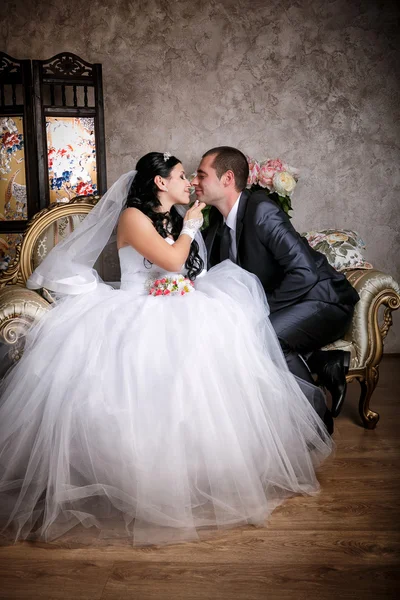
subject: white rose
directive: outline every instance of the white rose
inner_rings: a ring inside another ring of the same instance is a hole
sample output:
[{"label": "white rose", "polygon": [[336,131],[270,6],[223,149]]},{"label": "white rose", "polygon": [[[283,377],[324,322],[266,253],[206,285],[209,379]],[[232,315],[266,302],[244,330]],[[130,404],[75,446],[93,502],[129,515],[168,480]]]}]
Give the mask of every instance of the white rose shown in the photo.
[{"label": "white rose", "polygon": [[274,189],[279,195],[284,196],[290,196],[292,193],[296,185],[296,181],[292,175],[286,171],[281,172],[274,173],[273,179],[273,183]]}]

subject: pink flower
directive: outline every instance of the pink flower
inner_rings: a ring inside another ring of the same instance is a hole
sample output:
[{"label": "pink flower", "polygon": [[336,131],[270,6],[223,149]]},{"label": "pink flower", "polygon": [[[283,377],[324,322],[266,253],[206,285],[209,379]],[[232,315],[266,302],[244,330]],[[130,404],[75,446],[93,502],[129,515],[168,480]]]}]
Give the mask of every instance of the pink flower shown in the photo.
[{"label": "pink flower", "polygon": [[274,174],[273,170],[268,169],[265,165],[260,167],[260,170],[258,178],[258,182],[261,187],[271,189],[272,187],[272,179]]},{"label": "pink flower", "polygon": [[260,164],[256,160],[249,157],[247,157],[247,158],[249,165],[249,174],[247,182],[247,186],[249,187],[252,185],[257,183],[260,170]]},{"label": "pink flower", "polygon": [[258,181],[260,186],[265,188],[272,189],[273,187],[273,178],[275,173],[284,171],[284,166],[283,162],[279,159],[269,159],[260,164],[259,181]]},{"label": "pink flower", "polygon": [[284,170],[284,166],[283,162],[279,159],[269,159],[262,164],[265,164],[270,169],[274,170],[275,172],[279,172]]},{"label": "pink flower", "polygon": [[181,275],[180,275],[174,279],[170,277],[164,277],[151,282],[148,288],[149,294],[154,296],[169,295],[177,295],[175,294],[184,295],[195,290],[193,282]]}]

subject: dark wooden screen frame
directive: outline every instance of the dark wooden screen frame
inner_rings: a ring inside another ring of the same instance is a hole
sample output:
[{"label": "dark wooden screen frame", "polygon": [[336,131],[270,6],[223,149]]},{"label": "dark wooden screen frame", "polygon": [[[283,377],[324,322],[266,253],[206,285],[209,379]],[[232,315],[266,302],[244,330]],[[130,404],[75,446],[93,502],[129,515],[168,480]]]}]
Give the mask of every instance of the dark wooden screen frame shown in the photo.
[{"label": "dark wooden screen frame", "polygon": [[[97,184],[97,194],[101,196],[106,192],[106,161],[103,94],[102,79],[102,64],[92,64],[85,61],[76,55],[68,52],[62,52],[45,61],[33,60],[33,83],[35,102],[35,114],[38,157],[39,196],[40,209],[48,206],[50,199],[48,168],[48,155],[46,129],[46,117],[94,117],[95,130]],[[82,86],[84,90],[84,105],[78,107],[77,88]],[[94,90],[94,108],[88,105],[87,91],[91,86]],[[66,87],[73,88],[73,106],[68,105],[66,98]],[[45,85],[50,86],[50,104],[44,104],[44,89]],[[61,105],[55,103],[55,86],[61,86]]]},{"label": "dark wooden screen frame", "polygon": [[[18,60],[0,51],[0,117],[22,116],[24,131],[24,160],[27,194],[27,205],[28,219],[21,220],[0,221],[0,233],[21,233],[25,230],[27,223],[39,209],[38,180],[38,160],[35,131],[31,66],[31,60]],[[6,105],[4,89],[6,85],[12,87],[12,103]],[[18,85],[22,85],[22,96],[23,104],[17,104],[16,89]]]}]

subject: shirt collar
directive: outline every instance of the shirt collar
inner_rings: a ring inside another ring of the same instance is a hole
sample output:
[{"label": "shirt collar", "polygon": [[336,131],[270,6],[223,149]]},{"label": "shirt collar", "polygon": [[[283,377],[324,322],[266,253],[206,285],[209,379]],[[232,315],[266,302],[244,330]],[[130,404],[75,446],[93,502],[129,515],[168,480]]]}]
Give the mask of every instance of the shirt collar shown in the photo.
[{"label": "shirt collar", "polygon": [[227,219],[224,219],[225,222],[231,230],[235,231],[236,229],[237,214],[239,205],[239,202],[241,197],[241,193],[240,193],[235,203],[232,207],[226,218]]}]

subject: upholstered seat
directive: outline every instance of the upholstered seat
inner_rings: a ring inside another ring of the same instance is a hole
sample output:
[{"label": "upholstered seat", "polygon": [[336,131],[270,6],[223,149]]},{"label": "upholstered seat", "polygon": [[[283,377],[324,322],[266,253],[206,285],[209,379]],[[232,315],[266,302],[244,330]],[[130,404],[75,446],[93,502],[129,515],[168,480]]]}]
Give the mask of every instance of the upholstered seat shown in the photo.
[{"label": "upholstered seat", "polygon": [[[55,204],[39,212],[30,222],[14,261],[6,270],[0,273],[0,340],[3,350],[0,355],[5,357],[0,375],[4,374],[7,368],[21,356],[26,332],[32,324],[51,308],[52,296],[47,290],[41,290],[40,294],[25,287],[27,279],[35,268],[53,246],[71,232],[88,213],[97,201],[97,197],[79,197],[65,204]],[[383,351],[383,343],[392,323],[392,312],[400,307],[400,288],[391,276],[374,269],[355,269],[346,272],[348,279],[357,290],[361,298],[356,307],[351,326],[344,339],[339,340],[324,349],[339,348],[351,351],[351,365],[347,378],[349,382],[357,378],[361,386],[359,410],[363,424],[366,428],[373,429],[379,420],[379,414],[370,409],[370,400],[379,378],[379,366]],[[118,261],[116,256],[110,255],[104,261],[108,268],[108,274],[101,273],[106,280],[113,281],[117,278]]]}]

